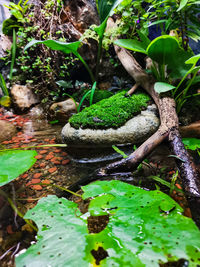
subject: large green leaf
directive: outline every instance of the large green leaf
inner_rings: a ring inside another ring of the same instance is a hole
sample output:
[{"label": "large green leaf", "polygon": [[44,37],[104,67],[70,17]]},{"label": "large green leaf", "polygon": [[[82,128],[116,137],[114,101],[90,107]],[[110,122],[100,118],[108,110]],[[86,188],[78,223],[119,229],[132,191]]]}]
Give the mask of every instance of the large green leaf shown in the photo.
[{"label": "large green leaf", "polygon": [[115,41],[114,44],[119,46],[122,47],[123,47],[130,50],[142,53],[147,54],[146,50],[147,46],[146,43],[131,39],[119,39]]},{"label": "large green leaf", "polygon": [[196,54],[198,55],[193,56],[186,61],[185,63],[187,64],[191,64],[196,65],[200,58],[200,54]]},{"label": "large green leaf", "polygon": [[151,42],[147,48],[147,55],[153,60],[163,65],[168,65],[170,62],[171,58],[175,57],[177,54],[177,50],[181,49],[180,48],[179,44],[176,38],[168,35],[163,35],[159,37],[158,37]]},{"label": "large green leaf", "polygon": [[25,46],[24,50],[26,50],[32,46],[36,44],[40,43],[45,45],[53,50],[58,50],[63,52],[67,54],[69,53],[73,53],[76,54],[81,42],[79,41],[69,43],[53,40],[46,40],[42,41],[38,40],[32,40]]},{"label": "large green leaf", "polygon": [[5,151],[1,151],[0,154],[0,186],[2,186],[10,182],[29,169],[36,161],[35,157],[38,153],[34,150],[7,150]]},{"label": "large green leaf", "polygon": [[99,14],[100,19],[101,23],[110,15],[112,14],[112,12],[123,0],[100,0],[96,1],[97,3]]},{"label": "large green leaf", "polygon": [[179,11],[186,6],[189,0],[181,0],[180,2],[179,9],[178,7],[177,12]]},{"label": "large green leaf", "polygon": [[[89,207],[89,213],[82,215],[78,209],[76,204],[62,198],[60,199],[55,196],[49,196],[40,200],[36,206],[26,214],[25,218],[34,220],[39,229],[37,237],[37,242],[30,247],[27,251],[16,258],[16,267],[36,267],[41,266],[62,267],[91,266],[95,261],[91,251],[96,250],[100,247],[107,251],[108,256],[100,262],[100,266],[118,266],[157,267],[162,263],[175,261],[179,259],[185,259],[189,261],[190,267],[197,266],[200,262],[200,232],[192,219],[185,217],[181,215],[182,209],[175,201],[165,194],[159,191],[147,191],[119,181],[98,181],[82,188],[84,191],[83,199],[92,198]],[[105,215],[109,215],[109,223],[100,233],[94,234],[88,234],[86,219],[90,214],[94,216]]]},{"label": "large green leaf", "polygon": [[200,265],[200,232],[194,222],[190,219],[181,215],[182,209],[175,201],[165,194],[159,191],[146,191],[137,187],[117,181],[103,182],[94,183],[82,188],[85,192],[83,198],[93,197],[98,196],[90,202],[89,210],[91,214],[96,216],[106,214],[110,214],[109,222],[106,228],[98,234],[90,236],[90,241],[93,247],[100,245],[108,252],[109,256],[102,261],[102,266],[132,266],[145,266],[158,267],[160,263],[171,261],[175,261],[182,258],[190,262],[190,267]]},{"label": "large green leaf", "polygon": [[155,91],[160,94],[161,93],[169,91],[175,89],[176,87],[170,84],[162,82],[156,82],[154,86]]},{"label": "large green leaf", "polygon": [[63,267],[68,266],[73,267],[80,266],[82,267],[89,266],[86,260],[84,259],[85,255],[86,236],[88,232],[86,222],[80,218],[81,213],[78,209],[76,204],[63,198],[60,199],[50,194],[48,197],[42,199],[38,202],[37,206],[27,212],[25,218],[29,218],[35,221],[39,229],[37,237],[38,240],[36,244],[31,245],[25,253],[16,258],[16,267],[24,267],[22,266],[30,267],[49,267],[47,266],[56,267]]},{"label": "large green leaf", "polygon": [[182,140],[187,149],[193,150],[200,149],[200,139],[194,138],[183,138]]},{"label": "large green leaf", "polygon": [[98,10],[101,24],[93,29],[98,34],[100,38],[104,38],[103,37],[106,27],[108,18],[111,16],[114,10],[123,0],[108,0],[110,1],[104,0],[98,0],[97,3]]}]

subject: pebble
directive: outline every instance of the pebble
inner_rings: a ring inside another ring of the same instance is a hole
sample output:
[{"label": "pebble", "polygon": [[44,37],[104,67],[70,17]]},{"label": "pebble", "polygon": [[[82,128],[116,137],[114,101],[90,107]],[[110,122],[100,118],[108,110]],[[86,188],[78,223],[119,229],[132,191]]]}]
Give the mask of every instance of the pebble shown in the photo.
[{"label": "pebble", "polygon": [[32,189],[39,190],[37,191],[42,190],[42,186],[40,185],[32,185],[32,187],[31,185]]},{"label": "pebble", "polygon": [[33,176],[33,178],[37,179],[41,177],[42,175],[42,173],[35,173]]},{"label": "pebble", "polygon": [[42,159],[44,157],[41,155],[36,155],[35,158],[38,159]]},{"label": "pebble", "polygon": [[70,161],[68,158],[67,160],[63,160],[62,163],[62,165],[65,165],[69,163]]},{"label": "pebble", "polygon": [[39,150],[39,154],[45,154],[49,151],[45,150],[41,150],[40,152]]},{"label": "pebble", "polygon": [[53,158],[53,155],[49,153],[45,158],[45,160],[49,160]]},{"label": "pebble", "polygon": [[38,179],[35,178],[31,180],[31,184],[34,184],[42,182],[41,181],[41,180],[37,178]]},{"label": "pebble", "polygon": [[[46,179],[42,181],[42,183],[47,184],[51,184],[51,181],[47,179]],[[44,185],[42,186],[47,186],[45,185]]]},{"label": "pebble", "polygon": [[25,174],[21,176],[23,179],[27,178],[28,176],[28,174]]},{"label": "pebble", "polygon": [[48,169],[49,173],[54,173],[57,169],[57,167],[53,167]]}]

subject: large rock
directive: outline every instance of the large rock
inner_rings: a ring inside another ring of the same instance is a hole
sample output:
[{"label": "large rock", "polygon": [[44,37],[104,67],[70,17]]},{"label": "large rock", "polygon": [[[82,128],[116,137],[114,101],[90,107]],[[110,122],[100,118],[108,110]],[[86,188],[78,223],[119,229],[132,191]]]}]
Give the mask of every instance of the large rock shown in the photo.
[{"label": "large rock", "polygon": [[4,141],[9,140],[15,135],[17,131],[15,126],[11,123],[4,120],[0,120],[0,142]]},{"label": "large rock", "polygon": [[[72,99],[68,99],[66,100],[61,102],[55,103],[50,107],[50,112],[52,116],[56,119],[57,119],[62,122],[67,122],[67,121],[71,116],[72,114],[77,112],[77,109],[75,103]],[[78,103],[76,103],[77,105],[78,107]]]},{"label": "large rock", "polygon": [[19,109],[23,111],[24,109],[29,108],[33,105],[38,103],[39,101],[36,95],[32,92],[31,88],[30,88],[26,86],[15,84],[11,89],[11,94],[14,102],[17,106]]},{"label": "large rock", "polygon": [[62,137],[65,143],[67,143],[69,146],[80,147],[78,148],[91,146],[96,147],[105,147],[109,146],[113,144],[134,144],[141,143],[154,133],[157,129],[159,125],[159,120],[156,114],[157,112],[156,106],[154,105],[148,106],[147,110],[141,112],[141,113],[125,123],[126,124],[117,129],[112,129],[112,128],[104,130],[82,129],[76,129],[70,126],[70,123],[66,124],[62,130]]}]

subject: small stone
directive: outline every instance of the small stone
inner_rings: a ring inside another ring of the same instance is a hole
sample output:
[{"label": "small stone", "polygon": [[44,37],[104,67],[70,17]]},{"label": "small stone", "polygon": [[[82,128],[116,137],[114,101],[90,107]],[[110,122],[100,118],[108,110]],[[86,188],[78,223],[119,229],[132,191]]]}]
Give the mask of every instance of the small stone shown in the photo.
[{"label": "small stone", "polygon": [[69,155],[65,152],[62,152],[61,154],[62,156],[66,156]]},{"label": "small stone", "polygon": [[42,173],[35,173],[33,176],[33,178],[37,179],[41,177]]},{"label": "small stone", "polygon": [[45,150],[41,150],[40,152],[39,150],[39,154],[45,154],[49,151]]},{"label": "small stone", "polygon": [[175,185],[178,189],[182,189],[181,185],[177,183]]},{"label": "small stone", "polygon": [[34,185],[33,184],[32,189],[40,191],[38,190],[42,190],[42,186],[40,185]]},{"label": "small stone", "polygon": [[28,176],[28,174],[25,174],[21,176],[23,179],[27,178]]},{"label": "small stone", "polygon": [[62,163],[62,165],[65,165],[69,163],[70,161],[68,158],[67,160],[63,160]]},{"label": "small stone", "polygon": [[61,149],[54,149],[55,154],[56,153],[60,153],[61,151]]},{"label": "small stone", "polygon": [[[47,179],[46,179],[42,181],[42,183],[47,184],[51,184],[51,181]],[[47,186],[45,185],[44,185],[42,186]]]},{"label": "small stone", "polygon": [[45,158],[45,160],[49,160],[53,158],[53,155],[49,153]]},{"label": "small stone", "polygon": [[55,165],[60,165],[61,163],[61,162],[57,160],[53,162]]},{"label": "small stone", "polygon": [[41,169],[42,168],[46,167],[46,164],[44,162],[39,165]]},{"label": "small stone", "polygon": [[57,167],[53,167],[48,169],[49,173],[54,173],[57,169]]},{"label": "small stone", "polygon": [[44,157],[42,155],[38,155],[34,157],[37,159],[42,159]]},{"label": "small stone", "polygon": [[37,178],[38,179],[35,178],[31,180],[31,184],[34,184],[42,182],[41,181],[41,180]]},{"label": "small stone", "polygon": [[8,234],[13,234],[14,233],[12,229],[12,225],[8,225],[6,229]]}]

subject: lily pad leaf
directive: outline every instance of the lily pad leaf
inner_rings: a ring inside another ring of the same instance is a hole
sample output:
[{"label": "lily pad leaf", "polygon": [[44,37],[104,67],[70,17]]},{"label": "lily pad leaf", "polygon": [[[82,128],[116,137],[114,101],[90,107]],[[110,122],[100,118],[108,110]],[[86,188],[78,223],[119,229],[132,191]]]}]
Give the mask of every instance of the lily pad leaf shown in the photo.
[{"label": "lily pad leaf", "polygon": [[36,161],[35,157],[38,153],[34,150],[6,150],[0,152],[0,186],[2,186],[10,182],[29,169]]},{"label": "lily pad leaf", "polygon": [[161,82],[156,82],[154,86],[155,91],[160,94],[161,93],[162,93],[175,89],[176,87],[167,83]]}]

